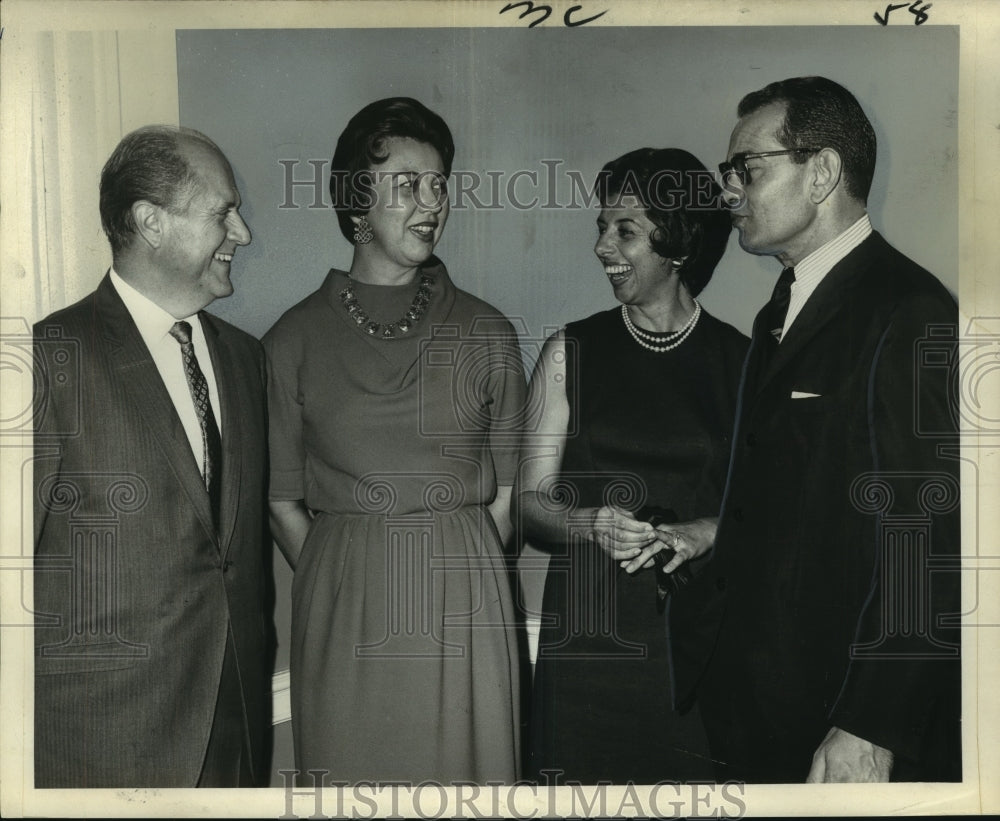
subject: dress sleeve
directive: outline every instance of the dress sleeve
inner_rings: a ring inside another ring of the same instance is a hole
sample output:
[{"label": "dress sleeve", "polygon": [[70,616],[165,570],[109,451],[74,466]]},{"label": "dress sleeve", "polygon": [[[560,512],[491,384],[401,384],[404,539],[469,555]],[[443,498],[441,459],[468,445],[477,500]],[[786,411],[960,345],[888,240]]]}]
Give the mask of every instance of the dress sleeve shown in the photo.
[{"label": "dress sleeve", "polygon": [[503,333],[498,333],[493,348],[493,364],[491,374],[492,421],[489,444],[498,485],[512,485],[516,477],[520,444],[523,429],[527,397],[527,388],[520,348],[515,330],[509,321],[503,320]]},{"label": "dress sleeve", "polygon": [[305,497],[305,452],[303,438],[303,398],[298,385],[303,346],[298,336],[283,330],[279,323],[262,340],[267,359],[267,382],[270,478],[268,495],[270,500],[299,500]]}]

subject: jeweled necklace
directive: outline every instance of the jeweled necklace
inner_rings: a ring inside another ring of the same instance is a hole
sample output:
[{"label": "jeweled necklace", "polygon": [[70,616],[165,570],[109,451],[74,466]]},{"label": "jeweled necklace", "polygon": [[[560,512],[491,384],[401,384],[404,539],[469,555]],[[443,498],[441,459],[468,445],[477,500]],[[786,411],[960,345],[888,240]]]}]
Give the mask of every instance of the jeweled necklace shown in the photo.
[{"label": "jeweled necklace", "polygon": [[[645,348],[657,353],[661,353],[674,349],[684,342],[693,330],[701,314],[701,307],[699,302],[694,298],[695,309],[685,326],[679,330],[666,337],[654,335],[644,331],[635,326],[630,317],[627,306],[623,304],[621,308],[622,317],[625,325],[630,334],[636,342]],[[665,342],[668,344],[650,344],[657,342]]]},{"label": "jeweled necklace", "polygon": [[431,300],[432,294],[431,288],[435,279],[427,275],[421,275],[418,289],[405,315],[396,321],[383,324],[373,321],[357,300],[351,280],[348,275],[348,284],[339,294],[344,307],[357,324],[370,336],[378,336],[384,339],[396,338],[397,333],[406,334],[418,323],[423,316]]}]

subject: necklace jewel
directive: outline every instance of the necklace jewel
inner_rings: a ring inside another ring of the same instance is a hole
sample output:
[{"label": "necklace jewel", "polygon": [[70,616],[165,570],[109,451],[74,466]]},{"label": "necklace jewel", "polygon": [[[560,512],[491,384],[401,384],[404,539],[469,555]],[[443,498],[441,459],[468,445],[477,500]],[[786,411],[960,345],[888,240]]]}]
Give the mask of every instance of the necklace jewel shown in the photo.
[{"label": "necklace jewel", "polygon": [[349,279],[348,285],[338,294],[350,317],[369,335],[391,340],[401,334],[407,334],[422,318],[433,296],[431,287],[435,279],[427,275],[421,275],[418,288],[409,308],[404,316],[396,321],[383,324],[373,321],[361,306],[354,291],[353,283]]},{"label": "necklace jewel", "polygon": [[632,321],[626,305],[621,305],[621,313],[626,328],[635,341],[643,347],[657,353],[662,353],[673,349],[682,344],[691,333],[698,321],[702,310],[699,302],[694,299],[695,308],[690,318],[682,329],[663,335],[655,335],[637,328]]}]

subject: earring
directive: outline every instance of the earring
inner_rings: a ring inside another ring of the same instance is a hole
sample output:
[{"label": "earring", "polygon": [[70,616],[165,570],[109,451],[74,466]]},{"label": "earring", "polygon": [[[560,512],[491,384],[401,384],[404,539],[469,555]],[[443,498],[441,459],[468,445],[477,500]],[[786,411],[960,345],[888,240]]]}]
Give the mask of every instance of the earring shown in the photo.
[{"label": "earring", "polygon": [[355,225],[353,237],[355,244],[359,244],[364,245],[369,243],[373,238],[373,232],[369,223],[363,214]]}]

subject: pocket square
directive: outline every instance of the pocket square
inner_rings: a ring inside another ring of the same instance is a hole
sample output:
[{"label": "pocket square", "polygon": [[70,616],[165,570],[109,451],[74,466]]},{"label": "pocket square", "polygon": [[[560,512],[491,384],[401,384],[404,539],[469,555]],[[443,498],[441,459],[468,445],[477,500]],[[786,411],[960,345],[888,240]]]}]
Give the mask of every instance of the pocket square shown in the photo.
[{"label": "pocket square", "polygon": [[791,395],[791,399],[797,399],[816,398],[822,395],[810,392],[792,390]]}]

